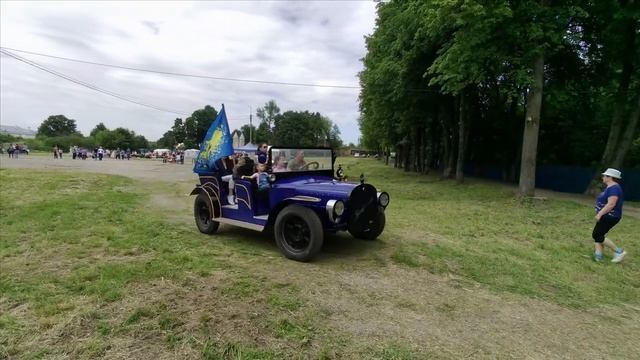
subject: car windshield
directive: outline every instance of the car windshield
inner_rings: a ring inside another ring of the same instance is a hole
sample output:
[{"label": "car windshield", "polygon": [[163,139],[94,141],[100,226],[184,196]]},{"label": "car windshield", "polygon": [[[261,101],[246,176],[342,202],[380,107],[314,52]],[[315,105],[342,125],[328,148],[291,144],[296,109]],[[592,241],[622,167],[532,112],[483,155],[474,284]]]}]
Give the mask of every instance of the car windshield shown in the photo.
[{"label": "car windshield", "polygon": [[332,153],[331,149],[310,149],[288,148],[271,148],[271,168],[273,172],[298,171],[332,170]]}]

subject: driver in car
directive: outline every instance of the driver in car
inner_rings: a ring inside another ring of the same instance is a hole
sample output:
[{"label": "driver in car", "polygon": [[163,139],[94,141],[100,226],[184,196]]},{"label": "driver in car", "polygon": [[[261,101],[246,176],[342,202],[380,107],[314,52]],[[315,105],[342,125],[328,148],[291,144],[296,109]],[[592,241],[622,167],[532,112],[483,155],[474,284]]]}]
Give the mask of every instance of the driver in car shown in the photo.
[{"label": "driver in car", "polygon": [[304,154],[303,150],[297,150],[295,154],[295,156],[290,162],[289,160],[288,168],[290,171],[294,171],[305,170],[304,167],[306,165],[306,161],[304,159]]}]

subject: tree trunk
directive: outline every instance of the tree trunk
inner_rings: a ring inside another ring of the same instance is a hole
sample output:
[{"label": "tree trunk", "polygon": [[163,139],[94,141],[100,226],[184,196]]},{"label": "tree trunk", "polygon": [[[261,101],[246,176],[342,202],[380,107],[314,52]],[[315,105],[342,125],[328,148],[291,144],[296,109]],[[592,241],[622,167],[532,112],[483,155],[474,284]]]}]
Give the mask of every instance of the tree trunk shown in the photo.
[{"label": "tree trunk", "polygon": [[468,131],[466,101],[464,90],[460,95],[459,105],[458,138],[458,150],[456,166],[456,182],[461,184],[464,180],[464,157],[467,139],[467,135]]},{"label": "tree trunk", "polygon": [[[628,90],[631,83],[631,78],[634,73],[634,52],[630,50],[623,53],[624,57],[622,60],[622,72],[620,78],[620,84],[616,95],[615,106],[611,121],[611,124],[606,146],[596,172],[592,180],[585,193],[589,195],[597,195],[600,191],[600,185],[601,169],[608,167],[620,167],[613,162],[619,157],[621,145],[622,137],[628,135],[624,130],[629,127],[630,123],[626,127],[624,123],[627,118],[629,106],[628,102],[629,98]],[[626,49],[635,49],[636,35],[636,22],[629,19],[626,28],[624,32]],[[633,119],[633,114],[629,119]],[[625,154],[620,157],[624,158]]]},{"label": "tree trunk", "polygon": [[628,122],[621,139],[620,144],[616,150],[615,156],[611,166],[615,168],[621,168],[624,163],[624,159],[635,137],[637,126],[640,116],[640,94],[636,98],[635,106],[629,117]]},{"label": "tree trunk", "polygon": [[411,143],[410,141],[406,141],[407,143],[403,146],[404,152],[403,156],[404,160],[404,165],[403,167],[405,172],[409,172],[411,169],[411,156],[412,148]]},{"label": "tree trunk", "polygon": [[519,189],[519,196],[533,197],[535,192],[536,159],[542,99],[544,75],[544,55],[540,54],[536,60],[534,65],[533,72],[534,83],[529,93],[528,98],[523,137]]},{"label": "tree trunk", "polygon": [[455,164],[456,154],[455,147],[456,143],[456,135],[454,123],[455,123],[456,104],[448,104],[447,108],[453,108],[453,111],[447,111],[443,112],[443,146],[445,147],[443,163],[444,163],[442,178],[449,178],[452,176],[453,168]]},{"label": "tree trunk", "polygon": [[441,163],[442,165],[442,177],[445,178],[449,177],[451,172],[449,158],[450,160],[450,155],[452,151],[450,130],[445,121],[442,124],[442,157]]}]

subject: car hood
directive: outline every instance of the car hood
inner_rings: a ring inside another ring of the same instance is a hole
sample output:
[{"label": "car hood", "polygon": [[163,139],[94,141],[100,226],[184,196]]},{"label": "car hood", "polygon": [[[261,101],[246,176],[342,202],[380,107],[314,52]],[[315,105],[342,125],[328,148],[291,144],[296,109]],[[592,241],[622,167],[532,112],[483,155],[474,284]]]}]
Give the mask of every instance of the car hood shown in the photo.
[{"label": "car hood", "polygon": [[332,179],[314,178],[306,178],[304,179],[299,179],[277,184],[275,188],[286,190],[291,190],[309,196],[324,197],[329,196],[336,199],[344,200],[348,198],[351,192],[358,184],[337,181]]}]

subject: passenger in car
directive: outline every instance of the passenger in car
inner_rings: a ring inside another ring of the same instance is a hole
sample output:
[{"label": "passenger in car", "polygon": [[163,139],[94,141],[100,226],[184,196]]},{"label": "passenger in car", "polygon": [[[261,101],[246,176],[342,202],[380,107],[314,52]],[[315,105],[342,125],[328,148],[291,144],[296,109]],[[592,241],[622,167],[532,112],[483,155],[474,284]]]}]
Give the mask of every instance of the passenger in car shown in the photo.
[{"label": "passenger in car", "polygon": [[302,170],[305,165],[306,165],[306,161],[304,159],[304,151],[302,150],[297,150],[295,154],[295,157],[289,162],[288,167],[289,170],[294,171]]},{"label": "passenger in car", "polygon": [[251,176],[254,172],[254,161],[245,154],[239,158],[233,170],[233,174],[234,178],[239,179],[243,176]]},{"label": "passenger in car", "polygon": [[234,195],[235,183],[233,179],[233,169],[235,165],[235,156],[227,156],[229,157],[222,158],[216,161],[216,164],[220,172],[221,176],[221,180],[228,183],[228,188],[229,190],[227,198],[229,204],[235,204]]},{"label": "passenger in car", "polygon": [[250,176],[242,176],[242,179],[250,180],[254,179],[257,183],[258,187],[258,190],[261,191],[269,189],[268,176],[269,175],[265,172],[266,168],[266,164],[258,164],[257,167],[257,172],[256,172]]},{"label": "passenger in car", "polygon": [[262,143],[261,143],[256,152],[256,156],[258,163],[262,164],[266,164],[268,159],[268,152],[267,154],[268,148],[268,144],[264,142]]},{"label": "passenger in car", "polygon": [[274,164],[272,170],[274,172],[283,172],[288,171],[287,167],[286,166],[286,157],[284,156],[280,156],[276,157],[273,163]]}]

